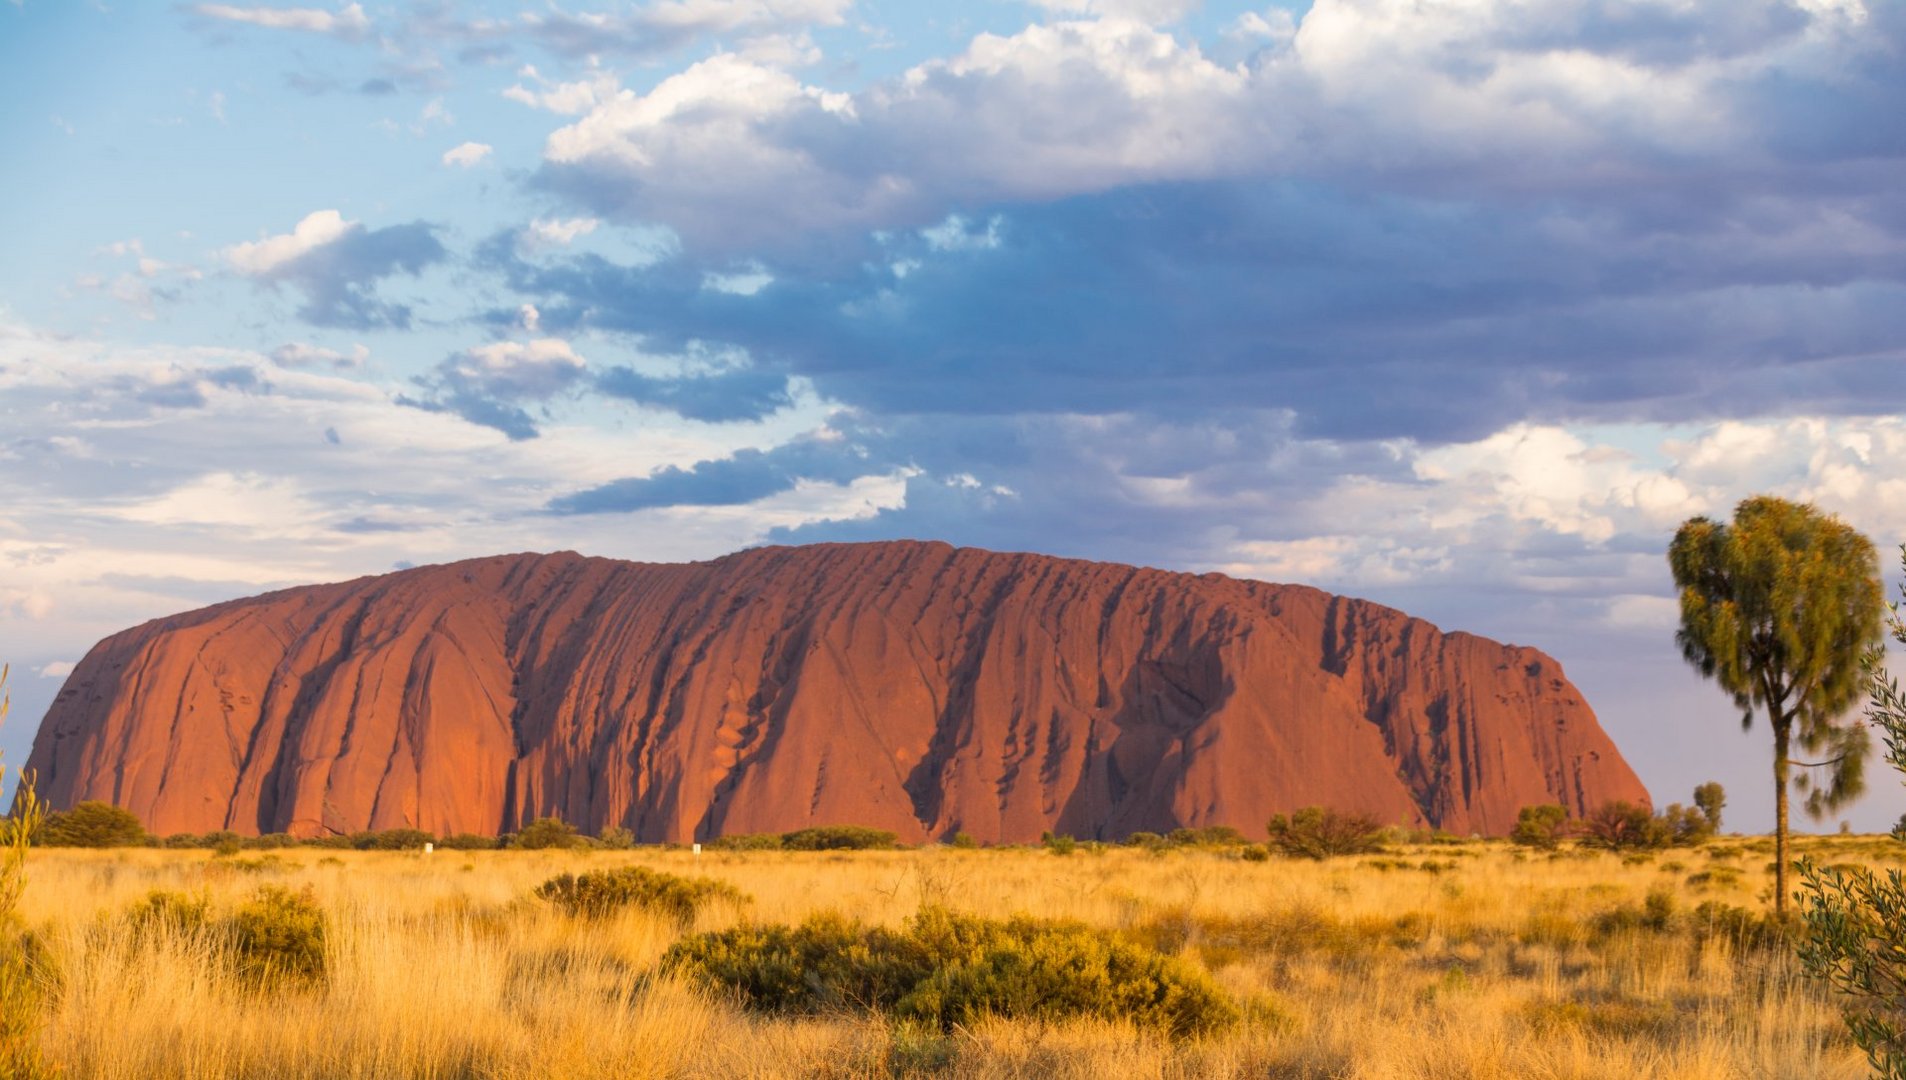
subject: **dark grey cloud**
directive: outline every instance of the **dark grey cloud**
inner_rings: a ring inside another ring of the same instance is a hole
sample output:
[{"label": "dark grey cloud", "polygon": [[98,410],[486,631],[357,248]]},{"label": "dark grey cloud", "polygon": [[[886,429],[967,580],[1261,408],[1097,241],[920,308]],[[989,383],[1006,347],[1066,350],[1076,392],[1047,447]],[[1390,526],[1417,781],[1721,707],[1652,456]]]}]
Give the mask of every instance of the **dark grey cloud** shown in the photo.
[{"label": "dark grey cloud", "polygon": [[605,395],[671,411],[688,419],[712,422],[724,422],[760,419],[792,404],[785,374],[750,367],[676,377],[651,376],[626,366],[610,368],[595,377],[595,388]]},{"label": "dark grey cloud", "polygon": [[701,461],[686,469],[671,465],[645,476],[626,478],[553,499],[547,510],[560,515],[619,513],[669,506],[723,506],[744,505],[791,489],[802,480],[845,483],[864,475],[888,471],[890,447],[870,450],[865,432],[860,439],[804,437],[768,450],[745,449],[728,458]]},{"label": "dark grey cloud", "polygon": [[[988,242],[957,249],[914,233],[889,235],[876,257],[845,266],[767,261],[774,282],[749,297],[704,288],[705,267],[692,256],[634,268],[590,256],[527,263],[499,244],[480,257],[539,310],[543,326],[636,334],[650,351],[677,351],[701,341],[737,346],[771,370],[810,378],[821,394],[876,415],[1146,412],[1166,416],[1214,408],[1290,409],[1301,433],[1354,439],[1408,437],[1433,442],[1476,438],[1521,419],[1705,419],[1808,407],[1828,412],[1877,413],[1906,407],[1899,342],[1906,341],[1906,242],[1901,195],[1856,189],[1844,196],[1770,197],[1755,187],[1696,191],[1516,200],[1382,196],[1313,184],[1232,181],[1148,186],[1045,204],[982,208],[972,219],[1000,218]],[[1660,201],[1683,202],[1688,213],[1665,213]]]},{"label": "dark grey cloud", "polygon": [[298,313],[301,318],[315,326],[362,330],[377,328],[408,329],[412,311],[407,305],[379,298],[376,287],[380,281],[401,274],[415,276],[449,256],[436,234],[436,227],[422,221],[376,229],[354,227],[340,237],[272,268],[261,277],[295,286],[306,298]]},{"label": "dark grey cloud", "polygon": [[526,406],[546,403],[580,385],[586,377],[586,364],[563,340],[546,338],[527,342],[498,342],[465,350],[444,359],[428,373],[413,380],[423,391],[421,395],[399,395],[397,403],[427,411],[452,413],[472,423],[500,431],[513,441],[532,439],[539,435],[539,420]]}]

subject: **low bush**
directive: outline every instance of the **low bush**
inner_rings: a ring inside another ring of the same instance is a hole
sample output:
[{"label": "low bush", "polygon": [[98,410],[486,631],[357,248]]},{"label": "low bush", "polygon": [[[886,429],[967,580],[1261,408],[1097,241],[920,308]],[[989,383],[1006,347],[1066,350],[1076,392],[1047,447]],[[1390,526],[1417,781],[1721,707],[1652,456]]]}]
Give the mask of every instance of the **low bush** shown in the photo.
[{"label": "low bush", "polygon": [[281,886],[262,886],[220,925],[229,938],[240,975],[252,984],[267,987],[280,984],[309,984],[323,981],[327,966],[326,943],[328,921],[309,888],[295,892]]},{"label": "low bush", "polygon": [[976,839],[969,833],[960,830],[954,834],[950,841],[950,846],[957,849],[968,850],[975,849],[980,846]]},{"label": "low bush", "polygon": [[1785,949],[1793,935],[1791,928],[1771,913],[1709,900],[1697,906],[1685,919],[1698,941],[1721,940],[1729,942],[1737,951]]},{"label": "low bush", "polygon": [[852,825],[838,825],[807,828],[783,834],[781,838],[781,848],[788,850],[806,851],[827,850],[878,850],[895,848],[897,844],[897,834],[891,831]]},{"label": "low bush", "polygon": [[211,923],[209,899],[203,895],[191,895],[165,890],[151,890],[144,899],[128,910],[126,918],[133,934],[142,937],[157,932],[180,934],[196,934],[207,928]]},{"label": "low bush", "polygon": [[449,850],[491,850],[500,847],[500,839],[492,836],[470,833],[459,833],[442,838],[437,844],[438,848]]},{"label": "low bush", "polygon": [[612,850],[629,850],[635,846],[635,837],[632,831],[622,826],[610,825],[601,830],[597,837],[597,842],[601,847]]},{"label": "low bush", "polygon": [[1040,844],[1050,853],[1056,855],[1069,855],[1076,851],[1078,845],[1075,838],[1066,834],[1058,834],[1048,831],[1043,833]]},{"label": "low bush", "polygon": [[565,873],[549,879],[535,890],[534,895],[559,907],[572,917],[600,918],[632,906],[670,918],[682,925],[690,924],[701,909],[713,902],[747,903],[749,897],[729,883],[706,878],[692,878],[631,866],[574,875]]},{"label": "low bush", "polygon": [[1240,831],[1228,825],[1218,825],[1195,828],[1181,827],[1174,830],[1164,838],[1170,845],[1178,847],[1241,847],[1250,843]]},{"label": "low bush", "polygon": [[1570,827],[1566,808],[1558,804],[1541,804],[1522,807],[1510,836],[1511,841],[1516,844],[1546,850],[1553,850],[1568,836]]},{"label": "low bush", "polygon": [[131,811],[100,801],[83,801],[69,810],[49,813],[32,839],[36,845],[54,847],[107,848],[147,845],[149,838],[140,820]]},{"label": "low bush", "polygon": [[1580,842],[1583,846],[1614,851],[1666,847],[1672,837],[1672,831],[1646,807],[1624,801],[1611,801],[1596,809],[1583,820],[1580,830]]},{"label": "low bush", "polygon": [[388,851],[401,850],[420,851],[426,843],[435,844],[437,837],[430,832],[413,828],[394,828],[380,831],[364,831],[351,834],[351,845],[354,849]]},{"label": "low bush", "polygon": [[586,841],[573,826],[557,817],[550,816],[537,819],[509,838],[508,848],[525,850],[570,849],[584,846]]},{"label": "low bush", "polygon": [[1641,907],[1624,905],[1596,915],[1590,923],[1597,936],[1605,937],[1622,932],[1639,930],[1657,933],[1665,932],[1673,928],[1676,920],[1676,904],[1673,892],[1664,887],[1657,887],[1647,894]]},{"label": "low bush", "polygon": [[1326,807],[1313,806],[1301,809],[1290,815],[1276,815],[1269,822],[1269,849],[1285,856],[1320,859],[1337,856],[1372,853],[1381,850],[1384,827],[1368,815],[1343,813]]},{"label": "low bush", "polygon": [[751,850],[780,850],[783,846],[782,834],[761,833],[759,834],[738,834],[720,837],[710,843],[709,847],[714,850],[742,851]]},{"label": "low bush", "polygon": [[865,926],[836,915],[817,915],[797,927],[748,925],[682,939],[665,954],[664,965],[733,991],[754,1008],[783,1013],[815,1013],[847,1008],[884,1010],[899,1020],[934,1024],[944,1031],[990,1016],[1051,1020],[1080,1016],[1125,1021],[1182,1037],[1226,1027],[1238,1019],[1237,1009],[1200,968],[1080,924],[1020,918],[998,921],[926,908],[899,930]]}]

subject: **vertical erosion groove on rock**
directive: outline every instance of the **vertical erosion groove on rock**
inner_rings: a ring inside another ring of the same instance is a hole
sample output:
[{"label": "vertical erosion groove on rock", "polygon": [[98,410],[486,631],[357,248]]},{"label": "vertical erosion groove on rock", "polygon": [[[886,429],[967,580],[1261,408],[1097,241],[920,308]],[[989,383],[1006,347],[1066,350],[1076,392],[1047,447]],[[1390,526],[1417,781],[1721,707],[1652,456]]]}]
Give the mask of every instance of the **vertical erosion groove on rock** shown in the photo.
[{"label": "vertical erosion groove on rock", "polygon": [[95,798],[133,809],[154,831],[327,832],[412,826],[440,833],[505,831],[552,813],[591,831],[622,825],[644,841],[678,841],[835,823],[866,824],[917,842],[965,832],[983,841],[1027,841],[1047,831],[1108,840],[1133,831],[1227,823],[1259,835],[1271,814],[1314,803],[1462,833],[1506,833],[1522,805],[1558,802],[1579,813],[1609,799],[1647,800],[1646,793],[1556,662],[1540,652],[1437,629],[1392,609],[1303,587],[911,542],[759,548],[701,564],[644,564],[563,554],[493,557],[275,593],[151,622],[101,641],[71,675],[39,731],[29,763],[56,807]]}]

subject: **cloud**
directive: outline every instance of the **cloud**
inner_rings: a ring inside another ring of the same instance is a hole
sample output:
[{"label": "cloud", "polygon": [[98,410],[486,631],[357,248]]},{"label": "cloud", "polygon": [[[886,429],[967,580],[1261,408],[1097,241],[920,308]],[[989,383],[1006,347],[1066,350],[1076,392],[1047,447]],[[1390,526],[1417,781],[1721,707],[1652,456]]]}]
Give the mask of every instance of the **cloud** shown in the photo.
[{"label": "cloud", "polygon": [[559,516],[622,513],[677,506],[743,506],[792,490],[804,482],[846,484],[870,476],[904,473],[890,463],[878,461],[863,442],[849,441],[831,429],[765,450],[747,447],[726,458],[699,461],[688,467],[669,465],[644,476],[626,478],[558,497],[549,502],[548,511]]},{"label": "cloud", "polygon": [[567,12],[553,7],[544,11],[525,12],[512,19],[462,19],[441,15],[417,19],[414,31],[425,37],[465,41],[467,50],[527,42],[569,60],[602,56],[647,60],[675,51],[703,38],[737,39],[745,43],[800,33],[808,28],[841,26],[846,22],[854,0],[656,0],[617,12]]},{"label": "cloud", "polygon": [[264,275],[317,249],[335,242],[357,227],[354,223],[346,222],[336,209],[314,211],[298,222],[291,233],[270,237],[254,242],[243,242],[224,249],[221,253],[234,267],[247,274]]},{"label": "cloud", "polygon": [[753,421],[794,404],[785,374],[748,367],[668,377],[645,374],[627,366],[608,368],[598,375],[593,386],[599,393],[676,413],[687,419],[709,422]]},{"label": "cloud", "polygon": [[220,253],[236,270],[266,282],[291,284],[304,293],[306,300],[298,315],[314,325],[361,329],[409,326],[409,306],[381,300],[375,294],[376,282],[399,273],[415,275],[448,257],[432,226],[421,222],[369,230],[358,223],[345,221],[337,210],[320,210],[304,217],[290,233],[229,246]]},{"label": "cloud", "polygon": [[1168,24],[1179,21],[1202,6],[1202,0],[1031,0],[1035,5],[1046,10],[1077,16],[1130,20],[1152,25]]},{"label": "cloud", "polygon": [[43,678],[53,678],[62,679],[71,674],[76,666],[76,662],[68,661],[54,661],[40,666],[37,670],[37,674]]},{"label": "cloud", "polygon": [[491,145],[475,142],[464,142],[444,153],[441,160],[444,165],[466,168],[473,167],[490,156],[493,150]]},{"label": "cloud", "polygon": [[1157,182],[1293,179],[1329,182],[1413,197],[1436,196],[1697,198],[1703,163],[1718,156],[1778,169],[1766,156],[1799,138],[1845,147],[1900,146],[1906,124],[1849,125],[1844,119],[1906,88],[1888,57],[1906,36],[1902,19],[1854,21],[1840,8],[1802,9],[1781,1],[1570,0],[1541,6],[1495,0],[1428,6],[1384,0],[1319,0],[1294,27],[1264,14],[1236,25],[1267,43],[1243,63],[1218,63],[1194,42],[1126,17],[1065,21],[975,38],[964,51],[846,95],[730,53],[708,58],[639,93],[596,86],[566,104],[581,117],[548,137],[541,181],[601,217],[666,223],[695,248],[718,254],[759,254],[834,243],[864,231],[918,226],[975,205],[1062,198]]},{"label": "cloud", "polygon": [[269,355],[272,363],[285,368],[328,368],[339,371],[348,371],[362,368],[369,358],[370,350],[362,344],[355,344],[348,353],[302,343],[287,343],[272,350]]},{"label": "cloud", "polygon": [[371,35],[371,22],[358,3],[350,3],[334,12],[315,8],[282,8],[217,4],[196,4],[191,9],[194,13],[207,18],[267,28],[323,34],[349,41],[363,41]]},{"label": "cloud", "polygon": [[1313,184],[1228,182],[1144,186],[1039,205],[1007,207],[909,232],[888,232],[854,263],[762,259],[773,284],[748,296],[706,287],[717,269],[691,251],[634,267],[587,254],[527,262],[493,244],[480,255],[552,330],[637,334],[650,354],[680,353],[696,342],[735,348],[767,368],[811,381],[820,396],[878,415],[1143,412],[1166,416],[1216,407],[1288,411],[1302,434],[1349,439],[1415,438],[1430,443],[1475,440],[1519,422],[1706,421],[1793,411],[1873,415],[1906,409],[1906,371],[1898,343],[1906,338],[1906,212],[1876,194],[1754,200],[1755,227],[1732,215],[1665,218],[1614,202],[1479,202],[1467,198],[1385,197]]},{"label": "cloud", "polygon": [[567,246],[576,240],[595,231],[601,223],[599,219],[588,217],[562,219],[535,219],[520,234],[520,244],[532,250],[543,248]]},{"label": "cloud", "polygon": [[453,413],[474,424],[498,430],[512,440],[534,439],[539,433],[536,421],[522,405],[547,401],[579,384],[585,376],[587,365],[565,340],[545,338],[526,342],[502,342],[467,349],[442,361],[430,374],[415,381],[427,392],[422,398],[400,397],[400,403],[427,410]]}]

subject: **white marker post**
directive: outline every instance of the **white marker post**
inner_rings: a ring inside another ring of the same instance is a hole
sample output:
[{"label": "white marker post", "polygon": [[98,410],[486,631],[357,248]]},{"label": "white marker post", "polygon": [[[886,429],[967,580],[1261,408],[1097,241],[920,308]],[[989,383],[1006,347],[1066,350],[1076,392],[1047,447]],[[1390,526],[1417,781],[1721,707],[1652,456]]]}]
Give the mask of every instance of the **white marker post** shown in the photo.
[{"label": "white marker post", "polygon": [[702,845],[699,843],[692,843],[692,853],[697,859],[701,853]]},{"label": "white marker post", "polygon": [[423,846],[423,853],[427,855],[433,853],[434,849],[434,843],[430,842],[425,842]]}]

